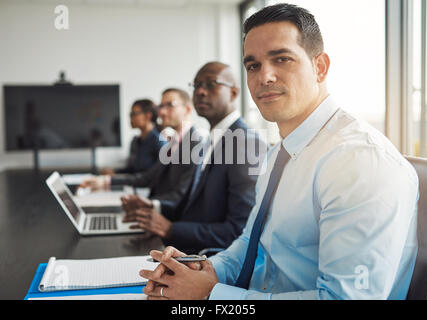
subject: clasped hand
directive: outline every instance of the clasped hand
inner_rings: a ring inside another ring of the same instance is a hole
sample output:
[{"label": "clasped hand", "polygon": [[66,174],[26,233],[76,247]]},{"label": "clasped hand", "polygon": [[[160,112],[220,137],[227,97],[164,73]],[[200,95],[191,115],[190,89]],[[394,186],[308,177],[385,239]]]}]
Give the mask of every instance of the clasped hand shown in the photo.
[{"label": "clasped hand", "polygon": [[209,260],[200,262],[182,263],[175,260],[174,257],[185,256],[186,254],[173,247],[167,247],[163,252],[155,250],[150,251],[150,255],[161,263],[152,271],[142,269],[139,275],[149,280],[143,290],[149,300],[198,300],[207,298],[218,280],[213,266]]},{"label": "clasped hand", "polygon": [[154,211],[153,205],[151,200],[134,195],[130,195],[121,197],[123,210],[126,212],[122,222],[137,222],[129,227],[133,229],[143,229],[159,236],[163,238],[169,238],[171,234],[172,222],[170,221],[161,214],[155,210]]}]

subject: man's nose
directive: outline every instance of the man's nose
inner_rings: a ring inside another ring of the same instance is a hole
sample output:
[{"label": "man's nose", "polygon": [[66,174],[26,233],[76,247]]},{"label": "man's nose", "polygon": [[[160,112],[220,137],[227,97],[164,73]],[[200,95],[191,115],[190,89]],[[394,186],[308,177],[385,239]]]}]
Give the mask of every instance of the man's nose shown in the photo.
[{"label": "man's nose", "polygon": [[270,85],[276,82],[277,80],[275,69],[271,66],[267,64],[265,64],[261,66],[259,74],[259,80],[261,85],[266,86]]},{"label": "man's nose", "polygon": [[204,86],[206,85],[202,85],[200,86],[196,89],[194,91],[194,96],[206,96],[208,93],[208,91],[206,87]]},{"label": "man's nose", "polygon": [[166,115],[167,113],[168,112],[164,109],[166,109],[164,106],[162,109],[161,107],[158,111],[158,115],[161,117]]}]

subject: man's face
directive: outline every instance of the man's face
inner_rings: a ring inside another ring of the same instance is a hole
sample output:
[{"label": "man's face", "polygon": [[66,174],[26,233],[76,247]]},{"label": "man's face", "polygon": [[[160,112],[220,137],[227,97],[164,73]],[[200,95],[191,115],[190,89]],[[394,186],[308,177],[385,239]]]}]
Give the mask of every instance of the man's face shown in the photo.
[{"label": "man's face", "polygon": [[302,119],[309,114],[309,110],[319,93],[317,78],[316,72],[312,60],[298,43],[299,31],[291,22],[280,22],[268,23],[254,28],[247,34],[244,44],[244,62],[247,73],[247,83],[253,99],[257,105],[262,115],[266,120],[278,123]]},{"label": "man's face", "polygon": [[166,127],[167,126],[171,127],[175,129],[179,128],[184,120],[188,112],[187,107],[186,107],[178,93],[174,91],[170,91],[162,95],[161,103],[159,107],[159,116],[162,120],[162,125]]},{"label": "man's face", "polygon": [[233,96],[230,80],[224,74],[224,68],[218,65],[214,65],[204,68],[199,71],[194,80],[194,84],[205,84],[195,89],[193,95],[193,103],[197,113],[212,123],[212,122],[216,123],[220,121],[225,117],[230,106],[235,97]]}]

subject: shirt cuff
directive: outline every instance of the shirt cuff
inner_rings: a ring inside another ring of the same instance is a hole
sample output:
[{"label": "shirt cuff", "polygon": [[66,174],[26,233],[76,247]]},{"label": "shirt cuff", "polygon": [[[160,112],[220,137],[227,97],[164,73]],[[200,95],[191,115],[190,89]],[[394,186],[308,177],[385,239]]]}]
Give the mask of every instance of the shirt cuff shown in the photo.
[{"label": "shirt cuff", "polygon": [[157,212],[160,213],[162,213],[161,210],[161,202],[159,200],[155,199],[151,199],[153,205],[153,209]]},{"label": "shirt cuff", "polygon": [[248,290],[238,287],[228,285],[221,283],[217,283],[212,290],[209,297],[209,300],[318,300],[318,290],[301,291],[293,292],[288,292],[275,294],[260,292],[253,290]]},{"label": "shirt cuff", "polygon": [[224,268],[221,263],[222,263],[222,261],[218,256],[218,254],[209,257],[209,260],[213,266],[217,275],[217,277],[219,281],[219,283],[226,283],[226,274]]},{"label": "shirt cuff", "polygon": [[111,184],[112,180],[111,175],[105,175],[103,176],[105,180],[104,179],[105,183],[105,190],[110,190],[111,186]]},{"label": "shirt cuff", "polygon": [[248,291],[242,288],[228,285],[220,283],[217,283],[212,290],[209,297],[209,300],[242,300],[246,298],[246,293]]}]

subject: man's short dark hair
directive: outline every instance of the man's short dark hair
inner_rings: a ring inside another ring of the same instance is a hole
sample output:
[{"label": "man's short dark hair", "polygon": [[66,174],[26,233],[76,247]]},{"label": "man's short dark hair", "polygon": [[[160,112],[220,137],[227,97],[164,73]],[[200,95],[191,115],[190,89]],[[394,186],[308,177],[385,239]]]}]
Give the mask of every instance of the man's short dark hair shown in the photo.
[{"label": "man's short dark hair", "polygon": [[176,92],[180,97],[182,101],[185,105],[190,104],[192,104],[192,101],[188,93],[185,91],[181,89],[175,88],[167,88],[162,92],[162,96],[163,95],[169,92]]},{"label": "man's short dark hair", "polygon": [[318,25],[313,15],[308,10],[291,4],[281,3],[274,5],[265,7],[248,18],[243,25],[244,34],[245,39],[249,31],[255,27],[269,23],[287,21],[292,23],[298,28],[300,35],[298,41],[299,45],[304,48],[308,56],[312,58],[324,51],[323,39]]},{"label": "man's short dark hair", "polygon": [[154,102],[148,99],[140,99],[142,100],[137,100],[134,102],[132,106],[138,106],[144,114],[145,113],[152,113],[151,122],[156,123],[158,113],[158,109]]}]

